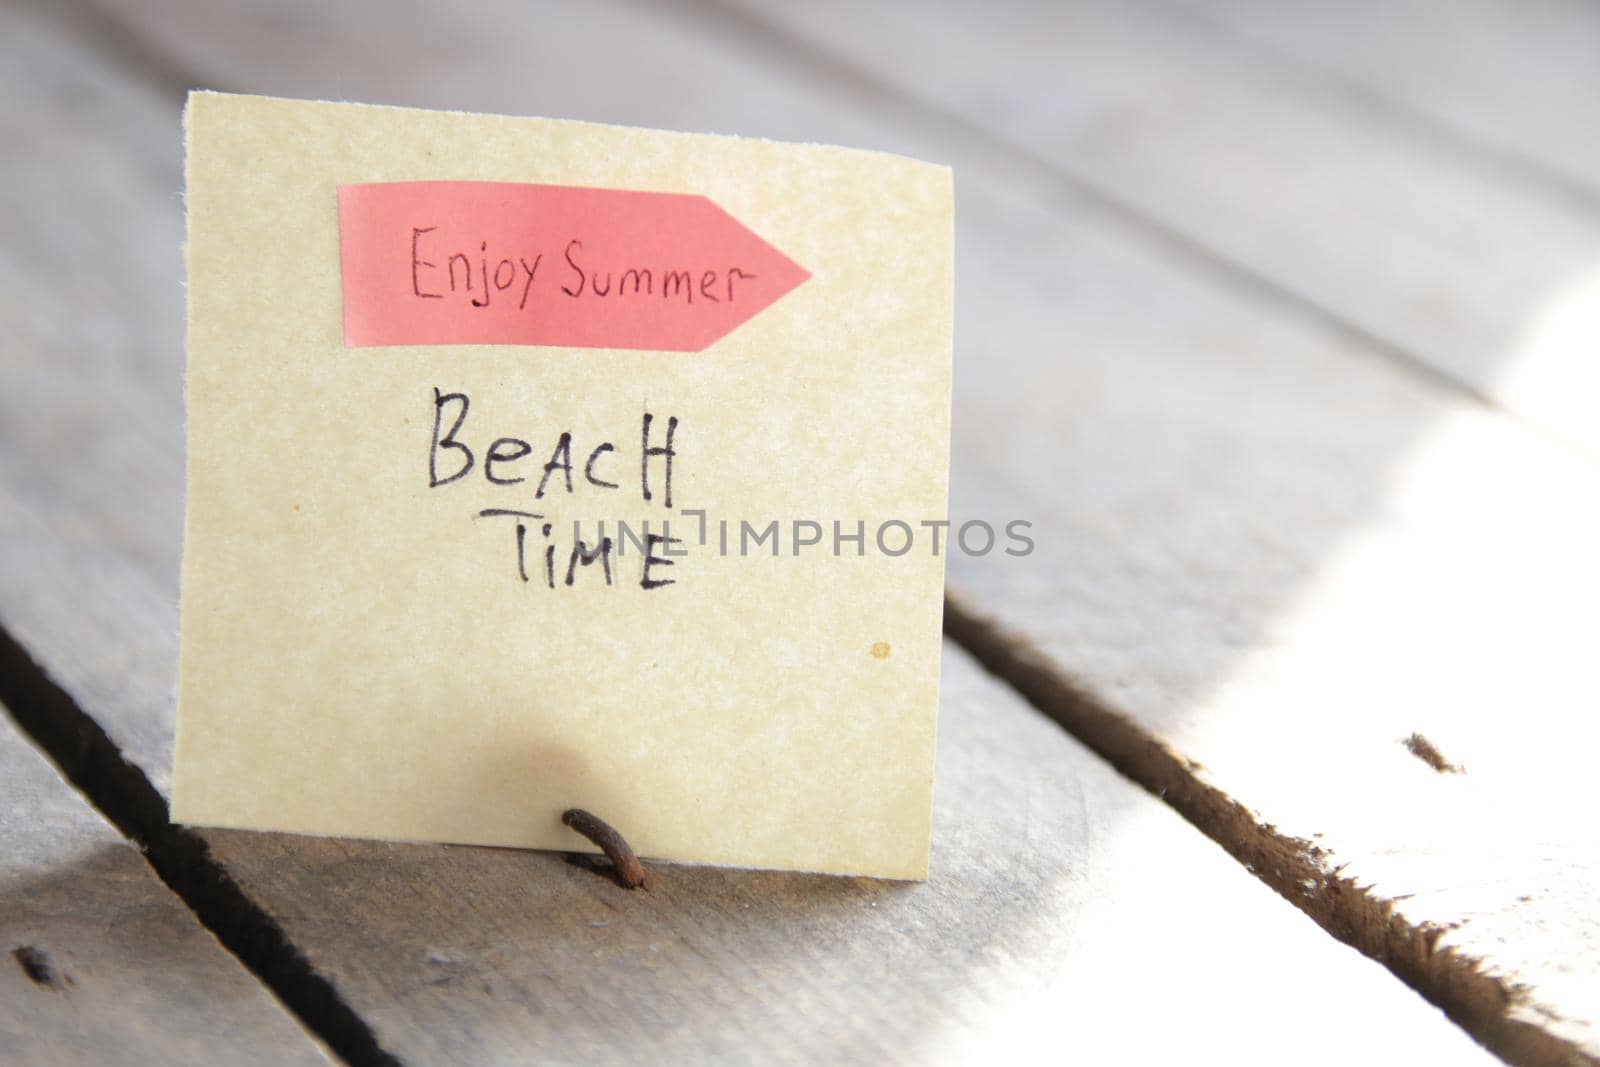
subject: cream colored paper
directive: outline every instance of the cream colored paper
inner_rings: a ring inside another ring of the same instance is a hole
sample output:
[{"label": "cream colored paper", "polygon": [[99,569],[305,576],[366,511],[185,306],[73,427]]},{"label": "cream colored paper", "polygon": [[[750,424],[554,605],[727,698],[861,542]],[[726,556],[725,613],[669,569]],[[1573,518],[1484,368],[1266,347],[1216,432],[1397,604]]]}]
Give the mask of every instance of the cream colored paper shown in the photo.
[{"label": "cream colored paper", "polygon": [[[188,101],[188,472],[174,817],[186,823],[324,834],[565,849],[589,847],[559,822],[563,809],[583,806],[615,824],[647,858],[913,878],[926,877],[939,667],[944,538],[934,556],[928,523],[946,518],[951,345],[952,187],[949,169],[868,151],[550,121],[198,93]],[[706,350],[694,353],[513,346],[344,347],[336,190],[339,184],[442,179],[542,183],[703,194],[812,273],[811,279]],[[613,440],[612,478],[636,468],[642,411],[678,418],[672,512],[633,493],[549,492],[541,502],[565,554],[572,522],[668,520],[686,542],[664,588],[640,589],[637,555],[624,556],[612,588],[585,569],[571,588],[519,580],[510,524],[475,517],[480,509],[528,507],[534,483],[496,487],[482,478],[482,452],[500,435],[529,440],[534,477],[562,431],[572,432],[575,458]],[[480,467],[459,482],[429,487],[435,388],[472,397],[461,438],[477,449]],[[739,553],[740,521],[780,523],[781,555]],[[903,520],[916,535],[906,555],[884,555],[874,536],[886,520]],[[848,535],[864,523],[865,555],[833,553],[833,521]],[[820,522],[825,542],[791,554],[795,520]],[[704,509],[709,543],[699,547],[697,520],[680,509]],[[718,552],[720,520],[730,523],[728,554]]]}]

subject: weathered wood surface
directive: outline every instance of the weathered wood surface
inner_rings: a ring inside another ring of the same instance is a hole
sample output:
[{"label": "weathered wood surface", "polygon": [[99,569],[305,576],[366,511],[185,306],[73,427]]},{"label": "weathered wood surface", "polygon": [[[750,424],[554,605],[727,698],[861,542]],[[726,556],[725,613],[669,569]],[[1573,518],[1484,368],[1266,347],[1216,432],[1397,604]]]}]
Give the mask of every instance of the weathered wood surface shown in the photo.
[{"label": "weathered wood surface", "polygon": [[[1534,1062],[1600,1052],[1600,857],[1584,818],[1600,694],[1587,652],[1600,586],[1600,485],[1591,464],[1511,420],[1397,372],[1358,338],[1329,338],[1315,317],[1224,293],[1149,257],[1105,249],[1101,228],[1045,210],[988,216],[967,197],[953,496],[959,513],[1033,517],[1041,549],[1023,565],[953,557],[951,582],[970,615],[959,633],[1066,722],[1232,847],[1316,916],[1449,1003],[1504,1054]],[[897,49],[871,51],[930,93],[986,87],[990,122],[1027,121],[1102,84],[1092,63],[1148,70],[1158,64],[1102,12],[1024,48],[993,12],[955,35],[973,46],[939,65],[924,48],[951,30],[952,7],[914,19]],[[852,6],[848,18],[766,10],[796,33],[861,56],[887,33],[892,9]],[[1205,125],[1207,102],[1159,40],[1178,111]],[[986,239],[1008,249],[1010,284],[986,286],[972,250]],[[1437,775],[1400,744],[1418,730],[1468,773]],[[1034,67],[1058,45],[1085,59],[1048,80]],[[987,143],[954,136],[949,142],[959,172]],[[1350,184],[1353,197],[1382,194],[1385,170]],[[1162,128],[1124,125],[1102,112],[1101,132],[1148,128],[1151,143],[1166,141]],[[1303,251],[1294,232],[1273,229],[1279,257]],[[1100,146],[1085,142],[1071,166],[1099,166]],[[1072,143],[1035,130],[1039,150]]]},{"label": "weathered wood surface", "polygon": [[1595,136],[1600,100],[1600,8],[1582,0],[1350,0],[1339,4],[1275,3],[1270,0],[1180,0],[1192,13],[1227,27],[1303,77],[1317,78],[1365,106],[1419,119],[1412,127],[1416,137],[1442,140],[1488,164],[1517,169],[1526,180],[1550,182],[1555,192],[1600,204],[1600,139]]},{"label": "weathered wood surface", "polygon": [[[528,13],[513,44],[468,48],[458,26],[415,23],[366,64],[324,26],[293,71],[275,70],[215,29],[142,5],[152,38],[224,85],[232,72],[274,91],[429,103],[412,75],[443,47],[477,57],[470,70],[451,63],[433,103],[493,110],[537,111],[883,145],[954,162],[963,176],[954,502],[959,515],[1033,519],[1041,550],[1027,561],[954,559],[951,574],[962,603],[994,624],[962,632],[1067,722],[1175,802],[1321,920],[1435,995],[1503,1053],[1532,1062],[1595,1049],[1596,858],[1578,813],[1596,684],[1584,669],[1583,625],[1600,581],[1592,555],[1599,488],[1592,469],[1530,431],[1396,368],[1358,337],[1329,336],[1325,321],[1200,269],[1096,201],[1062,197],[1049,175],[996,156],[990,143],[904,102],[867,96],[902,122],[854,106],[863,90],[826,63],[736,21],[742,54],[707,49],[691,22],[591,11],[586,25],[605,27],[648,99],[610,100],[560,57],[583,54],[581,26]],[[1437,776],[1399,744],[1418,730],[1470,773]],[[853,6],[859,39],[840,29],[830,47],[888,38],[888,16]],[[1093,24],[1119,59],[1139,43],[1101,14]],[[930,18],[893,21],[908,56]],[[1004,49],[969,49],[975,76]],[[1383,170],[1354,194],[1385,196]],[[1517,212],[1547,208],[1501,189]],[[1297,239],[1273,228],[1279,255]],[[1182,40],[1158,35],[1158,57]],[[962,41],[992,40],[977,26]]]},{"label": "weathered wood surface", "polygon": [[[1418,135],[1412,123],[1361,105],[1334,89],[1292,76],[1231,35],[1156,5],[1097,0],[1039,7],[1021,0],[984,5],[828,2],[817,6],[746,0],[759,15],[808,48],[830,53],[902,93],[949,111],[999,149],[1052,166],[1063,177],[1185,243],[1196,258],[1311,315],[1365,334],[1375,351],[1400,362],[1425,366],[1600,458],[1600,424],[1591,416],[1600,396],[1600,214],[1587,202],[1553,194],[1548,185]],[[1574,92],[1563,104],[1592,130],[1600,120],[1600,96]],[[1535,66],[1540,58],[1499,42],[1498,54]],[[1592,18],[1573,17],[1574,39],[1593,37]]]},{"label": "weathered wood surface", "polygon": [[[414,1062],[688,1060],[839,1062],[978,1060],[1039,1041],[1084,1060],[1225,1057],[1234,1062],[1345,1061],[1352,1057],[1481,1060],[1485,1054],[1383,970],[1325,936],[1149,795],[1136,790],[951,649],[945,667],[933,879],[925,886],[698,868],[665,868],[651,894],[630,894],[551,855],[206,831],[211,853],[372,1028],[381,1046]],[[180,344],[175,322],[142,309],[177,299],[177,99],[112,80],[73,40],[5,15],[3,77],[12,96],[65,112],[39,136],[53,179],[7,186],[5,269],[19,281],[6,308],[6,359],[32,392],[0,407],[0,621],[158,788],[166,791],[181,478]],[[701,37],[626,11],[594,7],[581,18],[483,23],[494,35],[541,41],[563,80],[574,82],[607,32],[634,51],[674,49],[672,64],[641,73],[638,85],[705,70],[703,122],[724,124],[708,98],[742,95],[748,124],[816,98]],[[119,283],[114,303],[67,308],[43,281],[55,246],[88,255]],[[440,9],[438,25],[379,21],[446,48],[458,19]],[[513,87],[528,57],[481,75]],[[508,98],[502,110],[581,109]],[[848,109],[823,102],[809,114],[844,118]],[[56,463],[63,442],[74,443],[76,463]],[[402,60],[369,40],[357,52]],[[29,226],[25,217],[61,219],[60,229]],[[131,216],[112,227],[106,219],[132,200]],[[740,95],[716,90],[747,77]]]},{"label": "weathered wood surface", "polygon": [[16,729],[0,707],[0,781],[5,782],[5,806],[0,811],[0,985],[0,1063],[55,1065],[125,1063],[216,1064],[327,1064],[323,1049],[201,925],[180,899],[160,883],[143,858],[78,794]]}]

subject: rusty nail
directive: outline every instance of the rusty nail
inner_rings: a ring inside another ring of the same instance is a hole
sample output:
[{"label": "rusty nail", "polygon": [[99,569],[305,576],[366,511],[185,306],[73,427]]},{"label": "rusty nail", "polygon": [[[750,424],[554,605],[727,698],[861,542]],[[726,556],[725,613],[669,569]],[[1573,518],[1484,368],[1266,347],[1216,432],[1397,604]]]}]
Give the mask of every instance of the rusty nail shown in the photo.
[{"label": "rusty nail", "polygon": [[642,887],[648,888],[645,869],[633,851],[617,830],[596,816],[584,810],[574,808],[566,811],[562,817],[563,823],[598,846],[613,864],[618,881],[624,888],[631,889]]}]

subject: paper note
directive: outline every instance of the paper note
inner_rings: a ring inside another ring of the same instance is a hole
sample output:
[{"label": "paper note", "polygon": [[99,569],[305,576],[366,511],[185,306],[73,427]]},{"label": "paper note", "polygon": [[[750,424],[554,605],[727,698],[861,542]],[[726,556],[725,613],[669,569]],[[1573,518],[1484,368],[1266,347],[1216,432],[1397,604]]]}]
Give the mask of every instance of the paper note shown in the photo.
[{"label": "paper note", "polygon": [[359,184],[339,187],[340,233],[346,345],[493,343],[699,351],[807,279],[808,274],[702,196],[514,183],[448,181]]},{"label": "paper note", "polygon": [[950,389],[953,188],[947,168],[868,151],[551,121],[195,93],[187,109],[188,462],[174,818],[195,824],[389,839],[590,850],[560,819],[581,806],[616,825],[643,857],[912,879],[926,877],[939,668]]}]

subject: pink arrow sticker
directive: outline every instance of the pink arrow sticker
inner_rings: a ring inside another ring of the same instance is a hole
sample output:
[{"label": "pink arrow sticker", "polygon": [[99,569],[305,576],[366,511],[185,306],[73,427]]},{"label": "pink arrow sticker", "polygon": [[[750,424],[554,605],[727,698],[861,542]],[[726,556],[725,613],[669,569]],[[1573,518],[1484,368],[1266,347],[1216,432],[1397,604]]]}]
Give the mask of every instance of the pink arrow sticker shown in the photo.
[{"label": "pink arrow sticker", "polygon": [[501,344],[699,351],[718,340],[804,282],[811,275],[704,196],[518,183],[437,181],[344,185],[337,188],[346,346]]}]

